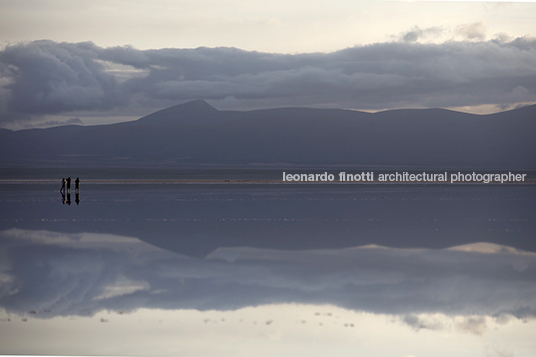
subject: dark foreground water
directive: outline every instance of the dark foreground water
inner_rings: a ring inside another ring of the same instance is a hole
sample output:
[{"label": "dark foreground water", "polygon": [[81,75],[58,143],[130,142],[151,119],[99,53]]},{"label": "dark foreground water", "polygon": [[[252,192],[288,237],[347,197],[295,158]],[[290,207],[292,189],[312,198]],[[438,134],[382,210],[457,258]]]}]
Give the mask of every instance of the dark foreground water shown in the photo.
[{"label": "dark foreground water", "polygon": [[536,185],[347,185],[215,184],[130,182],[119,179],[93,183],[83,181],[78,199],[72,189],[70,202],[59,193],[59,185],[32,178],[33,182],[0,184],[0,354],[66,354],[168,356],[298,356],[532,356],[536,354],[534,338],[536,307]]}]

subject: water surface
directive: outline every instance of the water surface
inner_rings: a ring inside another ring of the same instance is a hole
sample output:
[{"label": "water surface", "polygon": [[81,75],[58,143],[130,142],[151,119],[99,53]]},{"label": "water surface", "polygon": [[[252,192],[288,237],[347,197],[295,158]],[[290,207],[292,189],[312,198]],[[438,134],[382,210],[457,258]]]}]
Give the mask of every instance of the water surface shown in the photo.
[{"label": "water surface", "polygon": [[125,178],[82,181],[78,205],[72,192],[70,205],[62,199],[58,184],[42,180],[0,184],[0,330],[2,354],[59,354],[193,356],[287,355],[454,356],[533,356],[536,351],[533,335],[536,309],[536,188],[531,185],[323,185],[154,183],[152,179],[136,178],[136,183]]}]

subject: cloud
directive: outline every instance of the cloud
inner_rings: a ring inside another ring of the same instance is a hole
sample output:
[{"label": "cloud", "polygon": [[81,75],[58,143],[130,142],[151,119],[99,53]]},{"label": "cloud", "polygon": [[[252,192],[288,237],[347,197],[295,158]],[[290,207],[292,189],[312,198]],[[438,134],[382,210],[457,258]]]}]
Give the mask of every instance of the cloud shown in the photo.
[{"label": "cloud", "polygon": [[96,61],[95,45],[88,43],[68,44],[49,41],[37,41],[32,43],[9,46],[0,52],[0,65],[1,73],[5,83],[3,89],[9,92],[5,110],[9,112],[24,114],[53,114],[77,110],[108,109],[120,103],[121,94],[117,87],[117,83],[114,77],[103,70],[103,66]]},{"label": "cloud", "polygon": [[469,24],[461,25],[456,28],[456,34],[461,36],[469,40],[484,40],[485,38],[486,29],[485,24],[481,21]]},{"label": "cloud", "polygon": [[446,31],[440,27],[433,27],[422,29],[415,25],[411,30],[401,34],[399,39],[403,42],[411,43],[423,38],[433,37],[437,37],[443,34]]},{"label": "cloud", "polygon": [[103,48],[90,43],[58,43],[51,41],[39,41],[9,46],[0,51],[0,88],[3,100],[0,104],[0,121],[7,122],[29,117],[80,111],[128,111],[142,103],[147,108],[161,108],[194,99],[204,99],[228,108],[231,103],[238,109],[290,106],[324,106],[374,110],[407,107],[451,107],[485,105],[513,105],[536,100],[536,39],[520,38],[507,42],[499,39],[483,42],[485,30],[483,22],[459,27],[458,34],[473,41],[450,41],[439,44],[422,44],[415,41],[421,37],[441,35],[441,28],[414,29],[402,35],[402,42],[392,42],[353,47],[329,53],[278,54],[219,47],[215,48],[138,50],[130,46]]},{"label": "cloud", "polygon": [[70,118],[70,119],[63,121],[53,120],[49,120],[44,122],[32,123],[31,122],[24,127],[28,129],[31,128],[46,128],[55,126],[74,125],[79,125],[83,124],[83,121],[79,118]]},{"label": "cloud", "polygon": [[[505,316],[530,319],[536,315],[536,298],[534,294],[534,269],[536,254],[513,250],[494,253],[463,250],[398,249],[377,247],[305,251],[282,251],[266,249],[240,248],[218,249],[204,259],[189,258],[156,248],[135,238],[101,234],[68,234],[52,232],[11,229],[0,233],[4,248],[4,257],[0,272],[4,278],[0,282],[0,305],[9,312],[24,313],[31,310],[48,311],[53,315],[92,315],[101,310],[129,311],[141,308],[216,310],[231,310],[249,306],[280,303],[329,304],[355,310],[400,315],[403,322],[416,329],[441,330],[443,326],[440,320],[418,315],[440,313],[452,316],[468,316],[457,321],[456,328],[461,331],[478,334],[485,332],[486,320],[481,316],[491,316],[506,322]],[[515,268],[519,261],[530,267],[522,272]]]}]

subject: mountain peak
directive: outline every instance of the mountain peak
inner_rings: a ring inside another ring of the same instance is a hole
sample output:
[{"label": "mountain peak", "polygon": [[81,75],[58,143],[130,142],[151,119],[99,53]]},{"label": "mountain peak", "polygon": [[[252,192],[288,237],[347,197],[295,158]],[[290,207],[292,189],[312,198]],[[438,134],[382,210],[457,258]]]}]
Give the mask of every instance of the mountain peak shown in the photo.
[{"label": "mountain peak", "polygon": [[164,109],[148,115],[139,119],[137,122],[145,124],[160,125],[192,124],[204,124],[213,120],[219,112],[216,108],[213,107],[203,100],[198,99]]},{"label": "mountain peak", "polygon": [[197,99],[197,100],[190,101],[173,107],[167,109],[176,108],[180,108],[184,110],[195,112],[217,112],[218,110],[213,107],[205,101],[201,99]]}]

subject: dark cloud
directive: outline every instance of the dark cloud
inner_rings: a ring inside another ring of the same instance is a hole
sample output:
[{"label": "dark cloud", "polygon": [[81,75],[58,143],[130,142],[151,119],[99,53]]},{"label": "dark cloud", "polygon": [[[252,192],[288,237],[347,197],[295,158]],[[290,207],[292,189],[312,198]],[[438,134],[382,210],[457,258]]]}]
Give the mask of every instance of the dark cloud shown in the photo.
[{"label": "dark cloud", "polygon": [[[245,51],[234,48],[213,48],[138,50],[129,46],[102,48],[90,43],[58,43],[50,41],[39,41],[6,47],[0,53],[3,99],[1,113],[4,122],[16,119],[17,115],[40,115],[85,110],[126,110],[135,103],[142,103],[149,107],[161,107],[199,98],[209,100],[217,107],[220,102],[224,107],[232,103],[237,109],[286,106],[326,106],[362,109],[384,109],[406,107],[443,107],[470,106],[486,104],[507,105],[534,101],[536,97],[536,39],[522,38],[506,42],[502,40],[457,42],[451,41],[440,44],[419,44],[416,39],[442,34],[440,28],[421,29],[416,27],[401,36],[402,41],[353,47],[330,53],[278,54]],[[458,28],[457,33],[466,39],[479,40],[485,38],[484,24],[477,23]],[[121,66],[121,71],[110,70],[115,66]]]},{"label": "dark cloud", "polygon": [[468,316],[457,326],[460,330],[480,334],[485,328],[484,314],[505,320],[505,315],[531,319],[536,313],[536,298],[534,294],[534,269],[536,254],[490,244],[473,245],[455,249],[398,249],[377,247],[306,251],[286,251],[246,248],[220,248],[204,259],[189,258],[156,248],[133,238],[99,234],[65,234],[52,232],[12,229],[0,233],[3,244],[3,254],[0,266],[0,305],[9,312],[48,311],[53,315],[90,315],[105,309],[121,311],[143,308],[222,310],[277,303],[332,304],[350,309],[401,315],[403,322],[417,329],[443,329],[442,325],[434,320],[423,319],[417,315],[423,313],[438,313]]},{"label": "dark cloud", "polygon": [[29,43],[6,47],[0,54],[1,73],[7,84],[3,87],[8,93],[8,99],[4,109],[9,113],[34,114],[52,114],[78,110],[108,109],[120,103],[121,94],[114,77],[103,70],[103,66],[97,61],[96,47],[90,43],[71,44],[67,43],[57,43],[50,41],[38,41]]}]

